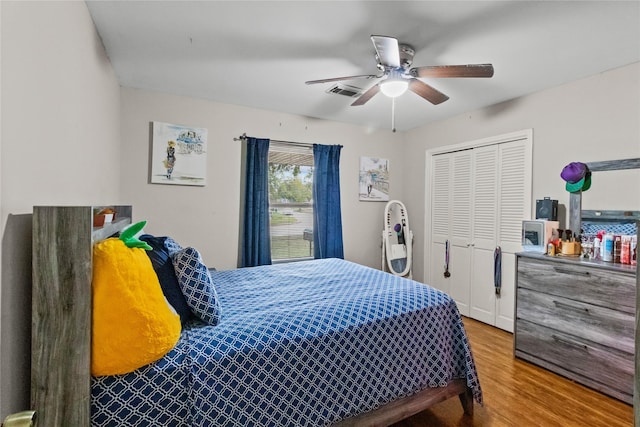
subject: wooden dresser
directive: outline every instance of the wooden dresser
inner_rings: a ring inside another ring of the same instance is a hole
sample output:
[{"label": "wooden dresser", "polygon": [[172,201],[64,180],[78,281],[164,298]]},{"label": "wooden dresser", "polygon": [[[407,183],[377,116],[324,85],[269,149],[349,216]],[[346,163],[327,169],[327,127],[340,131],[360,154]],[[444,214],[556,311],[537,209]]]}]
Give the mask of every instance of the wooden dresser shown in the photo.
[{"label": "wooden dresser", "polygon": [[540,254],[523,252],[516,255],[516,313],[514,347],[515,356],[531,362],[628,403],[633,404],[636,291],[636,266],[614,264],[595,261],[585,261],[575,258],[552,257]]}]

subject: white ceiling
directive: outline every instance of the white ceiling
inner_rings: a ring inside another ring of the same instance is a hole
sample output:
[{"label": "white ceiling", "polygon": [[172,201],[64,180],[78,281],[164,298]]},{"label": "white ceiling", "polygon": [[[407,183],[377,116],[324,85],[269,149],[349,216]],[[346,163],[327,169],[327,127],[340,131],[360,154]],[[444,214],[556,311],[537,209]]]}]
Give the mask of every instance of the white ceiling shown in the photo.
[{"label": "white ceiling", "polygon": [[[391,128],[391,100],[380,93],[363,106],[351,107],[354,98],[325,93],[333,84],[304,85],[304,81],[334,77],[377,73],[371,34],[392,36],[416,49],[413,66],[493,63],[495,70],[494,78],[422,79],[451,98],[436,107],[410,91],[396,100],[396,128],[405,130],[592,75],[640,60],[640,1],[251,1],[87,1],[88,7],[121,85],[306,116],[381,128]],[[362,79],[343,82],[366,89],[376,81]]]}]

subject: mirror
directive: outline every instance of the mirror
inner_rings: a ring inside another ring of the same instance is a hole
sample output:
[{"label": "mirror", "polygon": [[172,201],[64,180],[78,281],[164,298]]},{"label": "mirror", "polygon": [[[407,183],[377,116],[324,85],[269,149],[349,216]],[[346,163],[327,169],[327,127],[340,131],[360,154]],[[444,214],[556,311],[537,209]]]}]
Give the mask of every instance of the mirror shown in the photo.
[{"label": "mirror", "polygon": [[640,169],[627,169],[625,170],[615,170],[601,171],[593,173],[592,183],[591,188],[582,194],[582,210],[615,210],[619,211],[632,210],[640,210],[640,191],[638,191],[638,184],[640,184]]},{"label": "mirror", "polygon": [[383,261],[383,270],[387,271],[395,275],[405,277],[411,278],[412,262],[412,246],[413,234],[409,227],[409,218],[405,207],[403,203],[396,200],[392,200],[386,204],[384,215],[383,248],[382,247]]},{"label": "mirror", "polygon": [[[640,180],[640,158],[606,161],[586,163],[592,173],[592,185],[588,192],[593,194],[587,196],[589,203],[585,202],[585,207],[595,210],[640,210],[637,192],[637,184]],[[573,230],[580,230],[583,210],[583,192],[570,193],[570,205],[569,228]],[[599,190],[592,192],[595,188]],[[615,173],[611,171],[621,171]],[[610,190],[615,188],[617,191]]]}]

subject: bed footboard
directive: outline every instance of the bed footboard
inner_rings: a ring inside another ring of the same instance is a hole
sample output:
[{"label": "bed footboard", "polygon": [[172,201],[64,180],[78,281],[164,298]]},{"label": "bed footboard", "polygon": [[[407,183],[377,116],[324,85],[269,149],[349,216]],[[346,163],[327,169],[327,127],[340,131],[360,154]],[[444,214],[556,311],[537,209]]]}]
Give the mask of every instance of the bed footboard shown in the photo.
[{"label": "bed footboard", "polygon": [[446,387],[430,388],[424,390],[414,395],[403,398],[389,403],[373,411],[362,414],[342,421],[333,426],[337,427],[388,426],[418,413],[438,403],[458,395],[464,411],[465,415],[473,415],[473,398],[472,391],[466,385],[465,381],[461,379],[457,379],[450,382]]}]

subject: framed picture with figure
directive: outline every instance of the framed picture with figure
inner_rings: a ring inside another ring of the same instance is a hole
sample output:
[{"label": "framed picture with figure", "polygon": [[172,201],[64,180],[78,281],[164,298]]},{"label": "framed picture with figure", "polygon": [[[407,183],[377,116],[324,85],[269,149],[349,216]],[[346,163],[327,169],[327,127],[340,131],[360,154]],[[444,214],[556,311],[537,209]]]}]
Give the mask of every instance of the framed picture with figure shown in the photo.
[{"label": "framed picture with figure", "polygon": [[190,127],[168,123],[152,122],[152,152],[150,182],[158,184],[204,186],[206,182],[207,129]]},{"label": "framed picture with figure", "polygon": [[359,201],[389,201],[389,160],[385,159],[364,156],[360,158],[359,181]]}]

